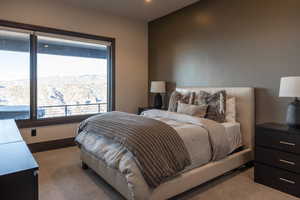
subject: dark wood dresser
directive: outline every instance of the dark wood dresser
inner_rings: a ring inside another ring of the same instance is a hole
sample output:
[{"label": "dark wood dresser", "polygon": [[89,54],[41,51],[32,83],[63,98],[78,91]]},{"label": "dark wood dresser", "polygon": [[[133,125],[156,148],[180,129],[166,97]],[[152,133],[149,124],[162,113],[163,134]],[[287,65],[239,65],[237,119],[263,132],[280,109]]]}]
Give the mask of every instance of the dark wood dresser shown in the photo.
[{"label": "dark wood dresser", "polygon": [[0,199],[7,200],[38,200],[38,165],[28,148],[21,135],[14,121],[15,120],[0,120]]},{"label": "dark wood dresser", "polygon": [[300,197],[300,130],[290,129],[284,125],[272,123],[268,123],[266,124],[258,125],[256,128],[255,143],[255,171],[254,175],[255,179],[255,182],[263,184],[298,197]]}]

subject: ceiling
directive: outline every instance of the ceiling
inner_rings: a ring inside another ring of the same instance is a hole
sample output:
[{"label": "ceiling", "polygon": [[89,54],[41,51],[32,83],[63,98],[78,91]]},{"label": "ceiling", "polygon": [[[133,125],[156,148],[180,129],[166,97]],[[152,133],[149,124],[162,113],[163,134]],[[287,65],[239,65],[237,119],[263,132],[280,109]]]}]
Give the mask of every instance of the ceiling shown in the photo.
[{"label": "ceiling", "polygon": [[99,10],[100,11],[104,11],[115,15],[127,17],[141,20],[146,21],[151,21],[158,18],[189,5],[198,1],[199,0],[63,0],[71,4],[82,7],[86,7]]}]

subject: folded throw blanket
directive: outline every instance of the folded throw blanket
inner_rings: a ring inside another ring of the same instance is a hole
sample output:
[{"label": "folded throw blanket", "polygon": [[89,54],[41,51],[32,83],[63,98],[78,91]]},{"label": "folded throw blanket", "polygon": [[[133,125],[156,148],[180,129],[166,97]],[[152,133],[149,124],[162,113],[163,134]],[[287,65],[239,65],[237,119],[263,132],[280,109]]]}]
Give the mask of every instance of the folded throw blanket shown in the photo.
[{"label": "folded throw blanket", "polygon": [[160,121],[132,114],[120,112],[110,112],[108,113],[102,114],[91,117],[80,124],[78,131],[78,133],[87,133],[92,132],[100,135],[119,143],[129,150],[134,156],[135,161],[140,169],[146,181],[151,188],[155,188],[168,178],[173,176],[185,169],[185,167],[191,164],[190,156],[182,140],[176,131],[170,126]]}]

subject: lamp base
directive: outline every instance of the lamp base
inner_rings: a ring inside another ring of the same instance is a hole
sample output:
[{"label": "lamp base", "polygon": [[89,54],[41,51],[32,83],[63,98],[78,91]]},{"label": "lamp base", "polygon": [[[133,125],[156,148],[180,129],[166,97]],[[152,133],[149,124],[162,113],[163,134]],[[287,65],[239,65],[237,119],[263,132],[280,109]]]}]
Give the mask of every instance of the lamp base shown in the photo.
[{"label": "lamp base", "polygon": [[154,104],[154,108],[159,109],[163,108],[162,107],[162,97],[160,93],[158,93],[155,95]]},{"label": "lamp base", "polygon": [[296,98],[294,99],[296,100],[288,105],[287,114],[286,122],[289,127],[292,128],[296,129],[300,129],[300,101]]}]

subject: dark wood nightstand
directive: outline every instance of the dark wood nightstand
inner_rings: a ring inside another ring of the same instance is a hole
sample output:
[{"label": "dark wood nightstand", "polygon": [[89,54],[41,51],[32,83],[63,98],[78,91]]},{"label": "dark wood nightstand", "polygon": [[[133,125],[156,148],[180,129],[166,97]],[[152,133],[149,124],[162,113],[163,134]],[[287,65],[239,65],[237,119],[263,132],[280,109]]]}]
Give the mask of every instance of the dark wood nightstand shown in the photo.
[{"label": "dark wood nightstand", "polygon": [[290,129],[284,125],[272,123],[269,123],[260,125],[256,126],[255,145],[255,182],[263,184],[298,197],[300,197],[300,130]]},{"label": "dark wood nightstand", "polygon": [[[157,109],[154,107],[148,106],[150,107],[138,107],[138,115],[139,115],[144,111],[153,109]],[[168,110],[165,108],[161,108],[161,110]]]}]

